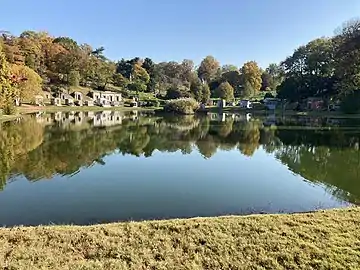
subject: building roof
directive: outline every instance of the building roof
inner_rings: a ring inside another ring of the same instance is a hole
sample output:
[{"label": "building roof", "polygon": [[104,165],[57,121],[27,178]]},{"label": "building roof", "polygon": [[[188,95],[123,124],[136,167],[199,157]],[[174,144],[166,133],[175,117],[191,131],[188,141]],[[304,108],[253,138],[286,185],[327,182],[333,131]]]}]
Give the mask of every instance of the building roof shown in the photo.
[{"label": "building roof", "polygon": [[114,94],[121,95],[121,93],[113,91],[105,91],[97,90],[92,90],[91,92],[98,93],[102,94],[100,93],[107,94]]}]

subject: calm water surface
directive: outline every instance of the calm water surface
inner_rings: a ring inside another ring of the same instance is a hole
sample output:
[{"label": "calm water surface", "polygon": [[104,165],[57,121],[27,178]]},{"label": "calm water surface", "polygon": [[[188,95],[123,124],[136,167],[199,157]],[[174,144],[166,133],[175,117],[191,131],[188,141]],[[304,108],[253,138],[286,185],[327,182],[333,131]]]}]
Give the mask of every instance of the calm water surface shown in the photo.
[{"label": "calm water surface", "polygon": [[114,112],[90,113],[67,113],[43,114],[32,115],[21,120],[0,124],[0,226],[50,224],[89,224],[115,221],[257,213],[296,212],[347,206],[360,203],[360,121],[355,119],[309,118],[299,117],[276,118],[271,116],[256,117],[249,115],[220,115],[214,114],[203,117],[188,116],[184,117],[145,115],[135,112],[126,113]]}]

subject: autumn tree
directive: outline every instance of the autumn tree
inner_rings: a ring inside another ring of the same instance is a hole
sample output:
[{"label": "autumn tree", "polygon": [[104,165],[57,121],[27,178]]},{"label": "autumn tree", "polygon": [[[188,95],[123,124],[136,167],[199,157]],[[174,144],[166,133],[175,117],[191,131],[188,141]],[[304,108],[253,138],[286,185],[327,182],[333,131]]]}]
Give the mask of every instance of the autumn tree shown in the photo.
[{"label": "autumn tree", "polygon": [[221,83],[217,90],[217,96],[222,99],[229,101],[234,99],[234,90],[232,86],[227,82],[222,82],[224,83]]},{"label": "autumn tree", "polygon": [[14,76],[19,79],[14,88],[14,97],[18,106],[21,101],[25,100],[28,101],[32,101],[35,95],[40,93],[42,86],[42,80],[40,76],[36,72],[30,68],[26,66],[22,66],[14,64],[10,67],[12,76]]},{"label": "autumn tree", "polygon": [[241,70],[242,75],[242,79],[243,85],[247,85],[251,86],[252,92],[251,94],[246,92],[242,95],[244,96],[253,95],[257,93],[260,89],[262,84],[262,81],[261,77],[262,73],[259,67],[255,61],[251,61],[244,64]]},{"label": "autumn tree", "polygon": [[138,81],[146,85],[149,83],[150,79],[150,77],[147,71],[139,63],[135,63],[132,70],[132,80]]},{"label": "autumn tree", "polygon": [[10,76],[10,72],[8,64],[5,58],[5,54],[2,51],[2,47],[0,44],[0,109],[3,109],[5,114],[9,114],[9,108],[12,104],[13,88],[11,84]]},{"label": "autumn tree", "polygon": [[159,90],[163,92],[169,89],[174,88],[180,88],[183,90],[189,91],[190,85],[192,80],[193,80],[197,77],[194,73],[193,68],[193,62],[189,60],[185,60],[180,63],[174,61],[158,63],[155,67],[157,73],[158,83]]},{"label": "autumn tree", "polygon": [[25,63],[25,59],[23,50],[22,50],[17,37],[12,35],[8,33],[2,33],[1,40],[2,45],[2,49],[5,55],[7,62],[11,64],[15,64],[24,65]]},{"label": "autumn tree", "polygon": [[208,83],[212,80],[217,73],[220,68],[220,65],[218,61],[212,56],[207,56],[201,63],[198,69],[198,75],[201,80]]}]

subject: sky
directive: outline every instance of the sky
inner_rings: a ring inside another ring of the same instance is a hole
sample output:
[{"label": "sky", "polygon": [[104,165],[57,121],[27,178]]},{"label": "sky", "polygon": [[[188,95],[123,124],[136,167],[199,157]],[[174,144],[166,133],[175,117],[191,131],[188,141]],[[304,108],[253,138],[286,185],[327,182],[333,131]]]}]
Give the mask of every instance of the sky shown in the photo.
[{"label": "sky", "polygon": [[68,36],[80,43],[87,43],[94,47],[105,46],[105,56],[115,61],[135,57],[151,57],[155,62],[168,61],[181,61],[185,59],[191,59],[198,65],[206,55],[212,55],[223,64],[232,64],[240,66],[247,61],[255,60],[264,68],[270,63],[282,61],[298,47],[317,37],[333,35],[336,28],[340,27],[343,22],[360,16],[360,0],[192,0],[76,0],[0,0],[0,30],[6,30],[16,35],[26,30],[46,31],[55,36]]}]

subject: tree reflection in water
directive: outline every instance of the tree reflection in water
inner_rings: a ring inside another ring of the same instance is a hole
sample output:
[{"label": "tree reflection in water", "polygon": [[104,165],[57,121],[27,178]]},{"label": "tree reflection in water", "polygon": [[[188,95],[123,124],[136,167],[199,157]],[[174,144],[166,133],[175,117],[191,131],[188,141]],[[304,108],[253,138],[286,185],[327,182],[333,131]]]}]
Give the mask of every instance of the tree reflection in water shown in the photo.
[{"label": "tree reflection in water", "polygon": [[172,116],[139,115],[139,113],[101,112],[103,113],[63,113],[31,115],[19,121],[3,123],[0,128],[0,187],[2,188],[17,175],[23,175],[30,181],[52,178],[55,174],[64,175],[72,175],[80,169],[97,163],[104,164],[103,158],[115,152],[137,156],[151,157],[154,151],[169,152],[181,151],[185,155],[197,150],[204,158],[209,159],[219,151],[239,150],[241,154],[251,157],[260,149],[272,154],[292,171],[310,181],[325,184],[335,196],[356,203],[360,203],[360,156],[359,147],[360,125],[356,120],[343,120],[320,118],[291,117],[279,118],[263,117],[253,118],[243,115]]}]

